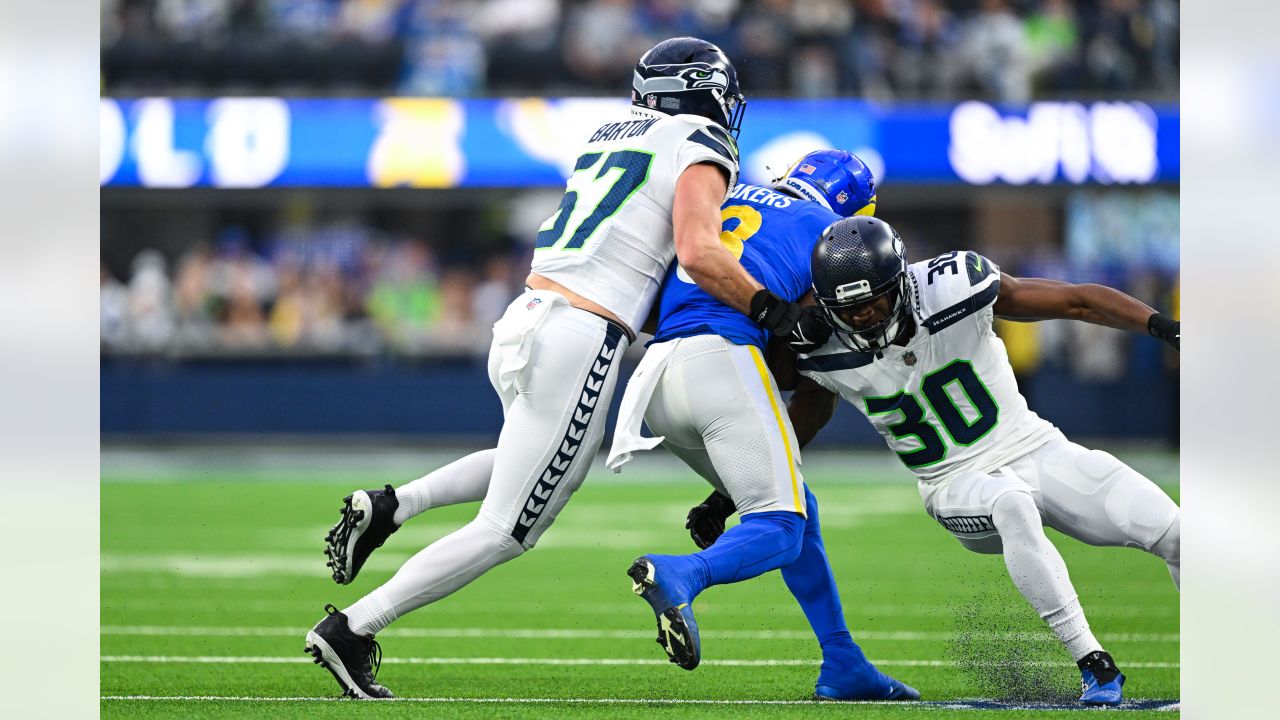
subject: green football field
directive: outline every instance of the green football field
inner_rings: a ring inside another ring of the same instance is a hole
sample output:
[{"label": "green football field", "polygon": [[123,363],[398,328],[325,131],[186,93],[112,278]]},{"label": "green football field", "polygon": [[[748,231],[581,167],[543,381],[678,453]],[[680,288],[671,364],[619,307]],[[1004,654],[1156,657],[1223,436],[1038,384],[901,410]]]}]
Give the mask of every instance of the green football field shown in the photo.
[{"label": "green football field", "polygon": [[[338,516],[341,498],[353,489],[405,481],[440,464],[440,456],[363,457],[360,451],[280,454],[213,449],[191,454],[130,452],[123,460],[104,452],[101,498],[101,704],[103,717],[508,718],[613,717],[977,717],[999,706],[998,717],[1077,717],[1074,710],[1037,708],[1034,702],[1068,704],[1078,692],[1079,672],[1007,578],[1001,557],[970,554],[924,514],[914,482],[884,454],[819,455],[806,461],[806,477],[819,498],[825,539],[854,637],[880,668],[919,688],[926,701],[915,705],[810,703],[820,655],[801,612],[775,571],[748,582],[710,589],[694,603],[703,641],[703,665],[691,673],[669,664],[656,642],[649,606],[632,594],[626,567],[643,552],[683,553],[695,550],[682,526],[686,510],[707,494],[706,484],[670,461],[650,461],[623,475],[594,472],[535,550],[495,570],[451,597],[403,618],[379,635],[385,658],[378,678],[402,699],[392,702],[339,701],[337,684],[303,652],[303,636],[330,602],[342,608],[390,576],[405,558],[473,517],[476,505],[431,510],[409,522],[377,552],[352,587],[335,586],[324,568],[323,535]],[[1167,710],[1138,710],[1124,716],[1169,718],[1179,695],[1179,600],[1162,562],[1137,550],[1087,547],[1051,532],[1067,561],[1093,629],[1129,677],[1126,696]],[[1176,456],[1117,452],[1177,497]]]}]

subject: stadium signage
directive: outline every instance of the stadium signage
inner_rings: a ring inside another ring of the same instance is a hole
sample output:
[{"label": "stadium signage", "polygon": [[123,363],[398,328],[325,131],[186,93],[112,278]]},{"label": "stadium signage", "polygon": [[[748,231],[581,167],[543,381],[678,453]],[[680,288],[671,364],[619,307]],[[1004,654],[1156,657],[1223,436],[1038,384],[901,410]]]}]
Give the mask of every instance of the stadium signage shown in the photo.
[{"label": "stadium signage", "polygon": [[[560,186],[571,169],[578,145],[608,122],[620,136],[635,127],[616,120],[626,101],[579,98],[452,99],[432,98],[338,99],[230,98],[211,99],[103,98],[100,102],[100,184],[105,187],[192,188],[324,187],[421,188]],[[983,103],[879,105],[855,100],[760,100],[753,100],[741,139],[744,183],[765,184],[797,156],[822,146],[847,148],[861,155],[881,181],[928,184],[1143,184],[1179,181],[1179,117],[1176,107],[1129,102],[1042,102],[1015,109]]]}]

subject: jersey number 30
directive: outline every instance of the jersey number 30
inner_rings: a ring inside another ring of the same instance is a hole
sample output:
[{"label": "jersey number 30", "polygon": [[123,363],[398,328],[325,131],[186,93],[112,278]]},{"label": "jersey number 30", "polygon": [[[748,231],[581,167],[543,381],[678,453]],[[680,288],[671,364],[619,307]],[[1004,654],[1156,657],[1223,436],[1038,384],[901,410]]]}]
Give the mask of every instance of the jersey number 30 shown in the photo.
[{"label": "jersey number 30", "polygon": [[[998,407],[993,397],[977,376],[970,361],[956,360],[946,366],[925,376],[921,384],[921,393],[954,445],[971,446],[988,433],[998,423]],[[924,419],[924,411],[916,396],[903,391],[891,396],[865,398],[867,415],[872,416],[897,412],[901,414],[901,421],[886,427],[898,439],[917,437],[921,448],[910,451],[901,451],[897,453],[907,467],[914,468],[935,464],[946,458],[947,446],[933,424]],[[948,390],[948,386],[956,383],[978,416],[970,421],[956,404]]]},{"label": "jersey number 30", "polygon": [[[633,150],[623,150],[610,153],[587,153],[578,158],[559,207],[538,232],[534,249],[555,248],[563,250],[580,249],[595,232],[601,223],[608,219],[647,181],[653,153]],[[584,200],[582,212],[575,217],[580,198]],[[612,171],[620,171],[613,174],[611,181],[606,176]],[[591,211],[586,210],[588,201],[593,203]],[[568,232],[571,221],[574,225],[572,232]]]}]

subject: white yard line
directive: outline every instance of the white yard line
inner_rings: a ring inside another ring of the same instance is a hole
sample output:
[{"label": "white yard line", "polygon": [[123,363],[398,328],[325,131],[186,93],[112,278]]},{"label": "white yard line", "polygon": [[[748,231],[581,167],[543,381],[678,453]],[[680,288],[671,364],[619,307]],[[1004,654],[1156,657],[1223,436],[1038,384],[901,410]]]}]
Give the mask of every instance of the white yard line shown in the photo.
[{"label": "white yard line", "polygon": [[[514,703],[547,704],[567,703],[576,704],[663,704],[680,705],[687,704],[710,705],[814,705],[812,700],[692,699],[596,698],[506,698],[484,697],[477,698],[457,697],[396,697],[392,702],[439,703]],[[349,701],[343,697],[309,697],[297,696],[275,697],[215,696],[160,696],[138,695],[104,695],[99,698],[105,701],[207,701],[282,702],[312,702]],[[849,704],[883,705],[903,703],[893,701],[853,701]]]},{"label": "white yard line", "polygon": [[[388,628],[378,634],[384,638],[504,638],[529,639],[618,639],[647,638],[653,635],[652,630],[602,630],[535,628],[488,628],[460,627],[456,628]],[[224,627],[202,626],[107,625],[100,628],[101,635],[137,636],[258,637],[302,637],[309,628],[280,626],[232,626]],[[960,634],[952,631],[854,631],[856,641],[943,641],[955,639]],[[765,630],[761,631],[709,630],[702,632],[703,637],[723,639],[760,640],[804,640],[814,638],[809,630]],[[1179,633],[1101,633],[1098,638],[1109,642],[1172,643],[1181,641]],[[1052,641],[1052,637],[1043,633],[979,633],[987,636]]]},{"label": "white yard line", "polygon": [[[382,664],[429,665],[527,665],[550,666],[640,666],[647,665],[666,666],[670,661],[660,658],[522,658],[500,657],[396,657],[383,659]],[[297,656],[181,656],[159,655],[105,655],[100,657],[100,662],[165,664],[180,663],[209,664],[309,664],[314,661],[307,655]],[[702,665],[741,667],[809,666],[819,664],[819,659],[790,659],[713,659],[703,661]],[[872,659],[875,665],[913,667],[952,667],[960,665],[959,661],[934,659]],[[1125,668],[1179,668],[1181,663],[1159,662],[1125,662]],[[1068,667],[1071,663],[1034,661],[1026,664]]]},{"label": "white yard line", "polygon": [[[815,705],[813,700],[734,699],[628,698],[557,698],[439,697],[400,697],[382,702],[454,704],[576,704],[599,705],[722,705],[726,706]],[[162,696],[140,695],[101,695],[100,701],[161,702],[254,702],[277,703],[336,702],[348,701],[348,698],[328,696],[322,697],[288,696],[262,697],[240,696]],[[1045,710],[1058,707],[1034,703],[1002,703],[983,700],[964,700],[915,702],[883,701],[849,701],[842,704],[861,705],[889,705],[926,707],[931,709],[974,710],[1009,709]],[[1139,709],[1163,711],[1180,711],[1180,701],[1129,699],[1124,709]],[[1066,704],[1062,709],[1080,709]]]}]

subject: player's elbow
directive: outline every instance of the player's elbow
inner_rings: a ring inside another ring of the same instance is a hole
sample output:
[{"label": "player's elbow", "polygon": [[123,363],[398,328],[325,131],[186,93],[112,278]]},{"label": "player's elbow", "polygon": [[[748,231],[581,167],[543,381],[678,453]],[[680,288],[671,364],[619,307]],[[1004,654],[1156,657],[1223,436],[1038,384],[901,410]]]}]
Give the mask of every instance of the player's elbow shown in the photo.
[{"label": "player's elbow", "polygon": [[709,247],[697,238],[687,236],[676,238],[676,253],[679,264],[695,279],[709,274],[713,268],[713,247]]}]

